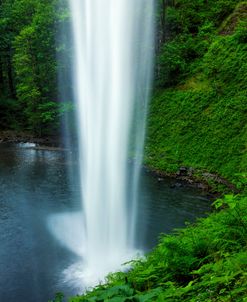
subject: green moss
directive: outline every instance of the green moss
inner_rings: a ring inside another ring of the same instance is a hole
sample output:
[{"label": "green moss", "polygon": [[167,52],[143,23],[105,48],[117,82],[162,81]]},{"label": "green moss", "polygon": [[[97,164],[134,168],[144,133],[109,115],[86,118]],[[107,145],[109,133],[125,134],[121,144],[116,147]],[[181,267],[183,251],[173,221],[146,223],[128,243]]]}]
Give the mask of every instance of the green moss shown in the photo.
[{"label": "green moss", "polygon": [[237,182],[235,172],[243,173],[247,171],[247,157],[246,153],[247,131],[247,110],[246,103],[247,89],[245,80],[247,76],[247,46],[238,38],[244,36],[246,29],[241,22],[233,35],[223,36],[217,36],[200,63],[196,67],[195,71],[197,75],[188,79],[186,83],[175,89],[169,89],[157,92],[151,103],[149,118],[145,160],[146,164],[157,170],[164,170],[170,172],[175,172],[179,166],[184,165],[217,173],[233,182]]}]

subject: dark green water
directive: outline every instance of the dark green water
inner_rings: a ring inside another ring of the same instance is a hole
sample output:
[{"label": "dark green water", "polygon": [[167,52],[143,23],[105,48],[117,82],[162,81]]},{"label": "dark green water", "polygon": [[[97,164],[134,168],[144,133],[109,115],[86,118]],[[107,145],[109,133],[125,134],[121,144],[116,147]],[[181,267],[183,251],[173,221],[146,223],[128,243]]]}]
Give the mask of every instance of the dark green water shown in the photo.
[{"label": "dark green water", "polygon": [[[64,270],[79,260],[79,256],[53,236],[47,226],[48,219],[53,215],[65,215],[78,212],[80,208],[80,195],[76,172],[77,163],[68,159],[69,152],[40,150],[29,144],[0,144],[0,278],[0,301],[7,302],[44,302],[54,297],[55,292],[63,291],[68,295],[77,294],[79,289],[64,282]],[[137,239],[137,247],[146,251],[153,247],[157,241],[157,234],[170,232],[174,228],[182,227],[186,221],[193,221],[198,217],[204,215],[209,209],[209,202],[199,190],[186,187],[172,188],[175,180],[167,179],[160,181],[146,171],[142,171],[141,190],[138,214]],[[78,242],[78,231],[69,235],[74,243]]]}]

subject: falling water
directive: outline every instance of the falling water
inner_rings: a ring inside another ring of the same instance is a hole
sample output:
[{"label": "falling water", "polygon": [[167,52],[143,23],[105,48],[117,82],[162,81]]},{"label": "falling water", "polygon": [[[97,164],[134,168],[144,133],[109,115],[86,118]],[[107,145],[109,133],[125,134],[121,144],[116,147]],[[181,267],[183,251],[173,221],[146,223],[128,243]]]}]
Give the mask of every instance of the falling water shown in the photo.
[{"label": "falling water", "polygon": [[[74,95],[77,106],[77,116],[79,147],[79,163],[82,198],[84,236],[83,240],[85,247],[83,254],[85,265],[84,273],[86,277],[99,281],[108,273],[120,268],[121,264],[135,255],[135,223],[138,180],[143,148],[145,118],[151,78],[153,40],[153,0],[69,0],[71,12],[74,50],[74,59],[73,77]],[[136,159],[130,171],[128,161],[130,157]]]}]

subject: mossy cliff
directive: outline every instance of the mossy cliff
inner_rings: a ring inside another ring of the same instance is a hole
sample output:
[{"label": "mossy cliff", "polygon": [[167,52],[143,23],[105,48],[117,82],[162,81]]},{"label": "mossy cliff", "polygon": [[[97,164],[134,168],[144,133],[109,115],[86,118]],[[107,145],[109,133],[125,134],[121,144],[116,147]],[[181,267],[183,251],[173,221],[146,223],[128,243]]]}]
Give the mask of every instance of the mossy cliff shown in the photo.
[{"label": "mossy cliff", "polygon": [[145,163],[156,170],[172,173],[176,172],[181,165],[194,168],[198,171],[207,171],[218,174],[239,186],[243,180],[243,175],[247,170],[247,155],[246,151],[247,143],[247,87],[246,83],[247,73],[247,37],[246,28],[247,2],[240,2],[234,11],[223,23],[218,30],[212,31],[212,27],[205,29],[201,43],[211,41],[204,55],[190,64],[187,78],[183,79],[176,87],[157,90],[151,103],[149,118]]}]

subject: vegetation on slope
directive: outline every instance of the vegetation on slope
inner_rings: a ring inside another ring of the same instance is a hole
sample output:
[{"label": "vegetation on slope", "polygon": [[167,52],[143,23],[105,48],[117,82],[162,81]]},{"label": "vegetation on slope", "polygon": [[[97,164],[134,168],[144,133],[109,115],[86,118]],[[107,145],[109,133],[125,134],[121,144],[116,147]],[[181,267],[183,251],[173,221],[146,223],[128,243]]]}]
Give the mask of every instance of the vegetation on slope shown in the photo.
[{"label": "vegetation on slope", "polygon": [[[247,2],[241,2],[236,9],[217,31],[212,34],[211,29],[204,26],[204,36],[208,37],[206,42],[211,41],[204,56],[190,65],[190,73],[187,79],[182,81],[177,87],[157,90],[151,104],[145,160],[147,165],[161,171],[176,172],[179,166],[183,165],[201,170],[206,170],[213,173],[217,173],[241,186],[243,181],[244,174],[247,170],[247,155],[246,151],[247,133],[247,107],[246,103],[247,87],[245,80],[247,76],[247,23],[246,19],[247,9]],[[200,43],[205,42],[204,37]]]}]

